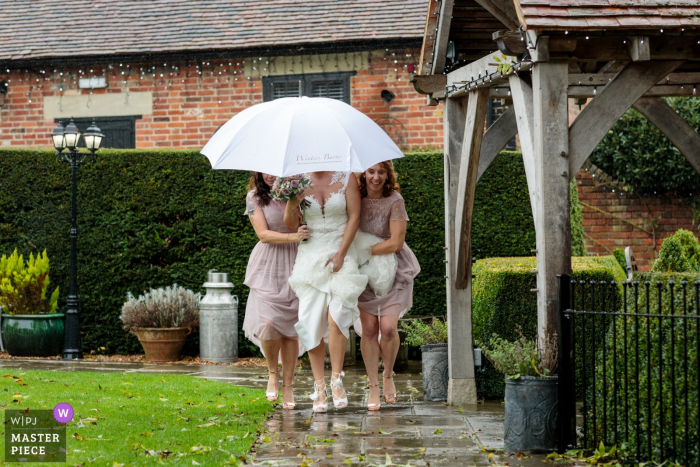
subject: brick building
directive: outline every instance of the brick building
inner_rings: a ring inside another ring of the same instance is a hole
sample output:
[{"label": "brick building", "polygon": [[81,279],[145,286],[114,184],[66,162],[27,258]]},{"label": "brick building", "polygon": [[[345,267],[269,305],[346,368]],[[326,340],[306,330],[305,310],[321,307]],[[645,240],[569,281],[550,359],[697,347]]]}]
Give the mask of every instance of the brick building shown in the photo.
[{"label": "brick building", "polygon": [[401,147],[442,147],[441,110],[424,106],[424,97],[415,92],[408,79],[416,70],[425,22],[426,6],[425,0],[325,0],[314,2],[271,0],[260,2],[209,0],[153,0],[146,2],[119,0],[79,0],[71,4],[71,22],[70,27],[55,27],[69,18],[65,5],[48,0],[16,1],[0,0],[0,81],[7,84],[0,115],[0,147],[50,147],[49,136],[57,121],[73,117],[83,131],[94,117],[106,136],[104,146],[124,148],[202,148],[217,128],[240,111],[252,105],[278,97],[303,95],[333,97],[349,103],[377,121]]}]

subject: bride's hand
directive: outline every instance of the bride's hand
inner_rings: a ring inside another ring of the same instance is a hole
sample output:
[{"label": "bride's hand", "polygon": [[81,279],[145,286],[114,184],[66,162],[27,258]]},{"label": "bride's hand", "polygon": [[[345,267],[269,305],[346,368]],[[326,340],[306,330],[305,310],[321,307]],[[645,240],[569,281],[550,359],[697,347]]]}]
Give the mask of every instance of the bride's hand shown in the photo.
[{"label": "bride's hand", "polygon": [[342,255],[338,251],[334,256],[327,261],[326,265],[327,265],[332,262],[333,264],[333,271],[334,273],[339,271],[342,267],[344,263],[344,255]]}]

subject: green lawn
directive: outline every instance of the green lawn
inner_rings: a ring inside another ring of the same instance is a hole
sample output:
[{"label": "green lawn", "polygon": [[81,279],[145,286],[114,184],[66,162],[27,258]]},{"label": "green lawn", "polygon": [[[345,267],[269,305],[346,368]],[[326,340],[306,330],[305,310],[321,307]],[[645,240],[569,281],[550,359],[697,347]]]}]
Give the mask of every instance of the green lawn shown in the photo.
[{"label": "green lawn", "polygon": [[[75,409],[74,419],[67,424],[68,465],[100,465],[104,466],[163,464],[191,465],[234,464],[249,450],[266,416],[272,409],[272,403],[266,401],[264,390],[245,388],[183,375],[161,374],[105,373],[40,371],[24,371],[0,369],[0,405],[4,409],[52,409],[57,403],[67,402]],[[4,457],[4,443],[0,443],[0,462]]]}]

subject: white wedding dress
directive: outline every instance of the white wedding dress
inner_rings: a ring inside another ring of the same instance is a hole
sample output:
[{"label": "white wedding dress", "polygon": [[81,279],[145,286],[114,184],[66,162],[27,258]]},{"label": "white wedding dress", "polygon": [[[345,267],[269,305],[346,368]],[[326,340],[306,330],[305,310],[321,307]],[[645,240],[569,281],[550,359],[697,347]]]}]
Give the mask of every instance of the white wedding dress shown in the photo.
[{"label": "white wedding dress", "polygon": [[342,183],[342,187],[330,196],[322,207],[319,200],[310,195],[305,198],[312,204],[305,209],[305,220],[311,230],[309,241],[300,243],[292,274],[288,280],[299,301],[299,321],[294,325],[299,338],[306,349],[315,349],[329,333],[328,310],[344,336],[349,338],[349,328],[359,318],[358,297],[365,289],[369,279],[359,270],[355,246],[351,245],[344,260],[344,264],[338,272],[334,273],[332,263],[325,263],[338,252],[348,220],[345,193],[350,173],[339,172],[333,175],[331,185]]}]

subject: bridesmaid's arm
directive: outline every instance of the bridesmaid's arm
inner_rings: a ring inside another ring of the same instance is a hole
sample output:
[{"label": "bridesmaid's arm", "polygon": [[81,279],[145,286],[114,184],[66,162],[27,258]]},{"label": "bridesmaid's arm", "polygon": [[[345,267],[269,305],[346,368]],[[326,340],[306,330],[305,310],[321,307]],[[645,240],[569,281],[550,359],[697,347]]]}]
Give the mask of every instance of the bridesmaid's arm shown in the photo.
[{"label": "bridesmaid's arm", "polygon": [[275,244],[281,244],[299,242],[304,238],[308,238],[308,233],[295,232],[293,233],[282,233],[269,230],[262,208],[257,208],[248,216],[259,239],[262,243]]},{"label": "bridesmaid's arm", "polygon": [[390,227],[391,237],[385,241],[375,245],[371,249],[371,255],[384,255],[398,252],[403,248],[407,226],[407,221],[393,220],[390,223]]},{"label": "bridesmaid's arm", "polygon": [[332,261],[334,266],[334,272],[337,272],[342,267],[344,260],[349,248],[353,241],[359,227],[361,207],[361,198],[357,181],[355,174],[350,173],[345,195],[346,197],[346,206],[348,221],[344,231],[343,237],[338,251],[326,264]]}]

